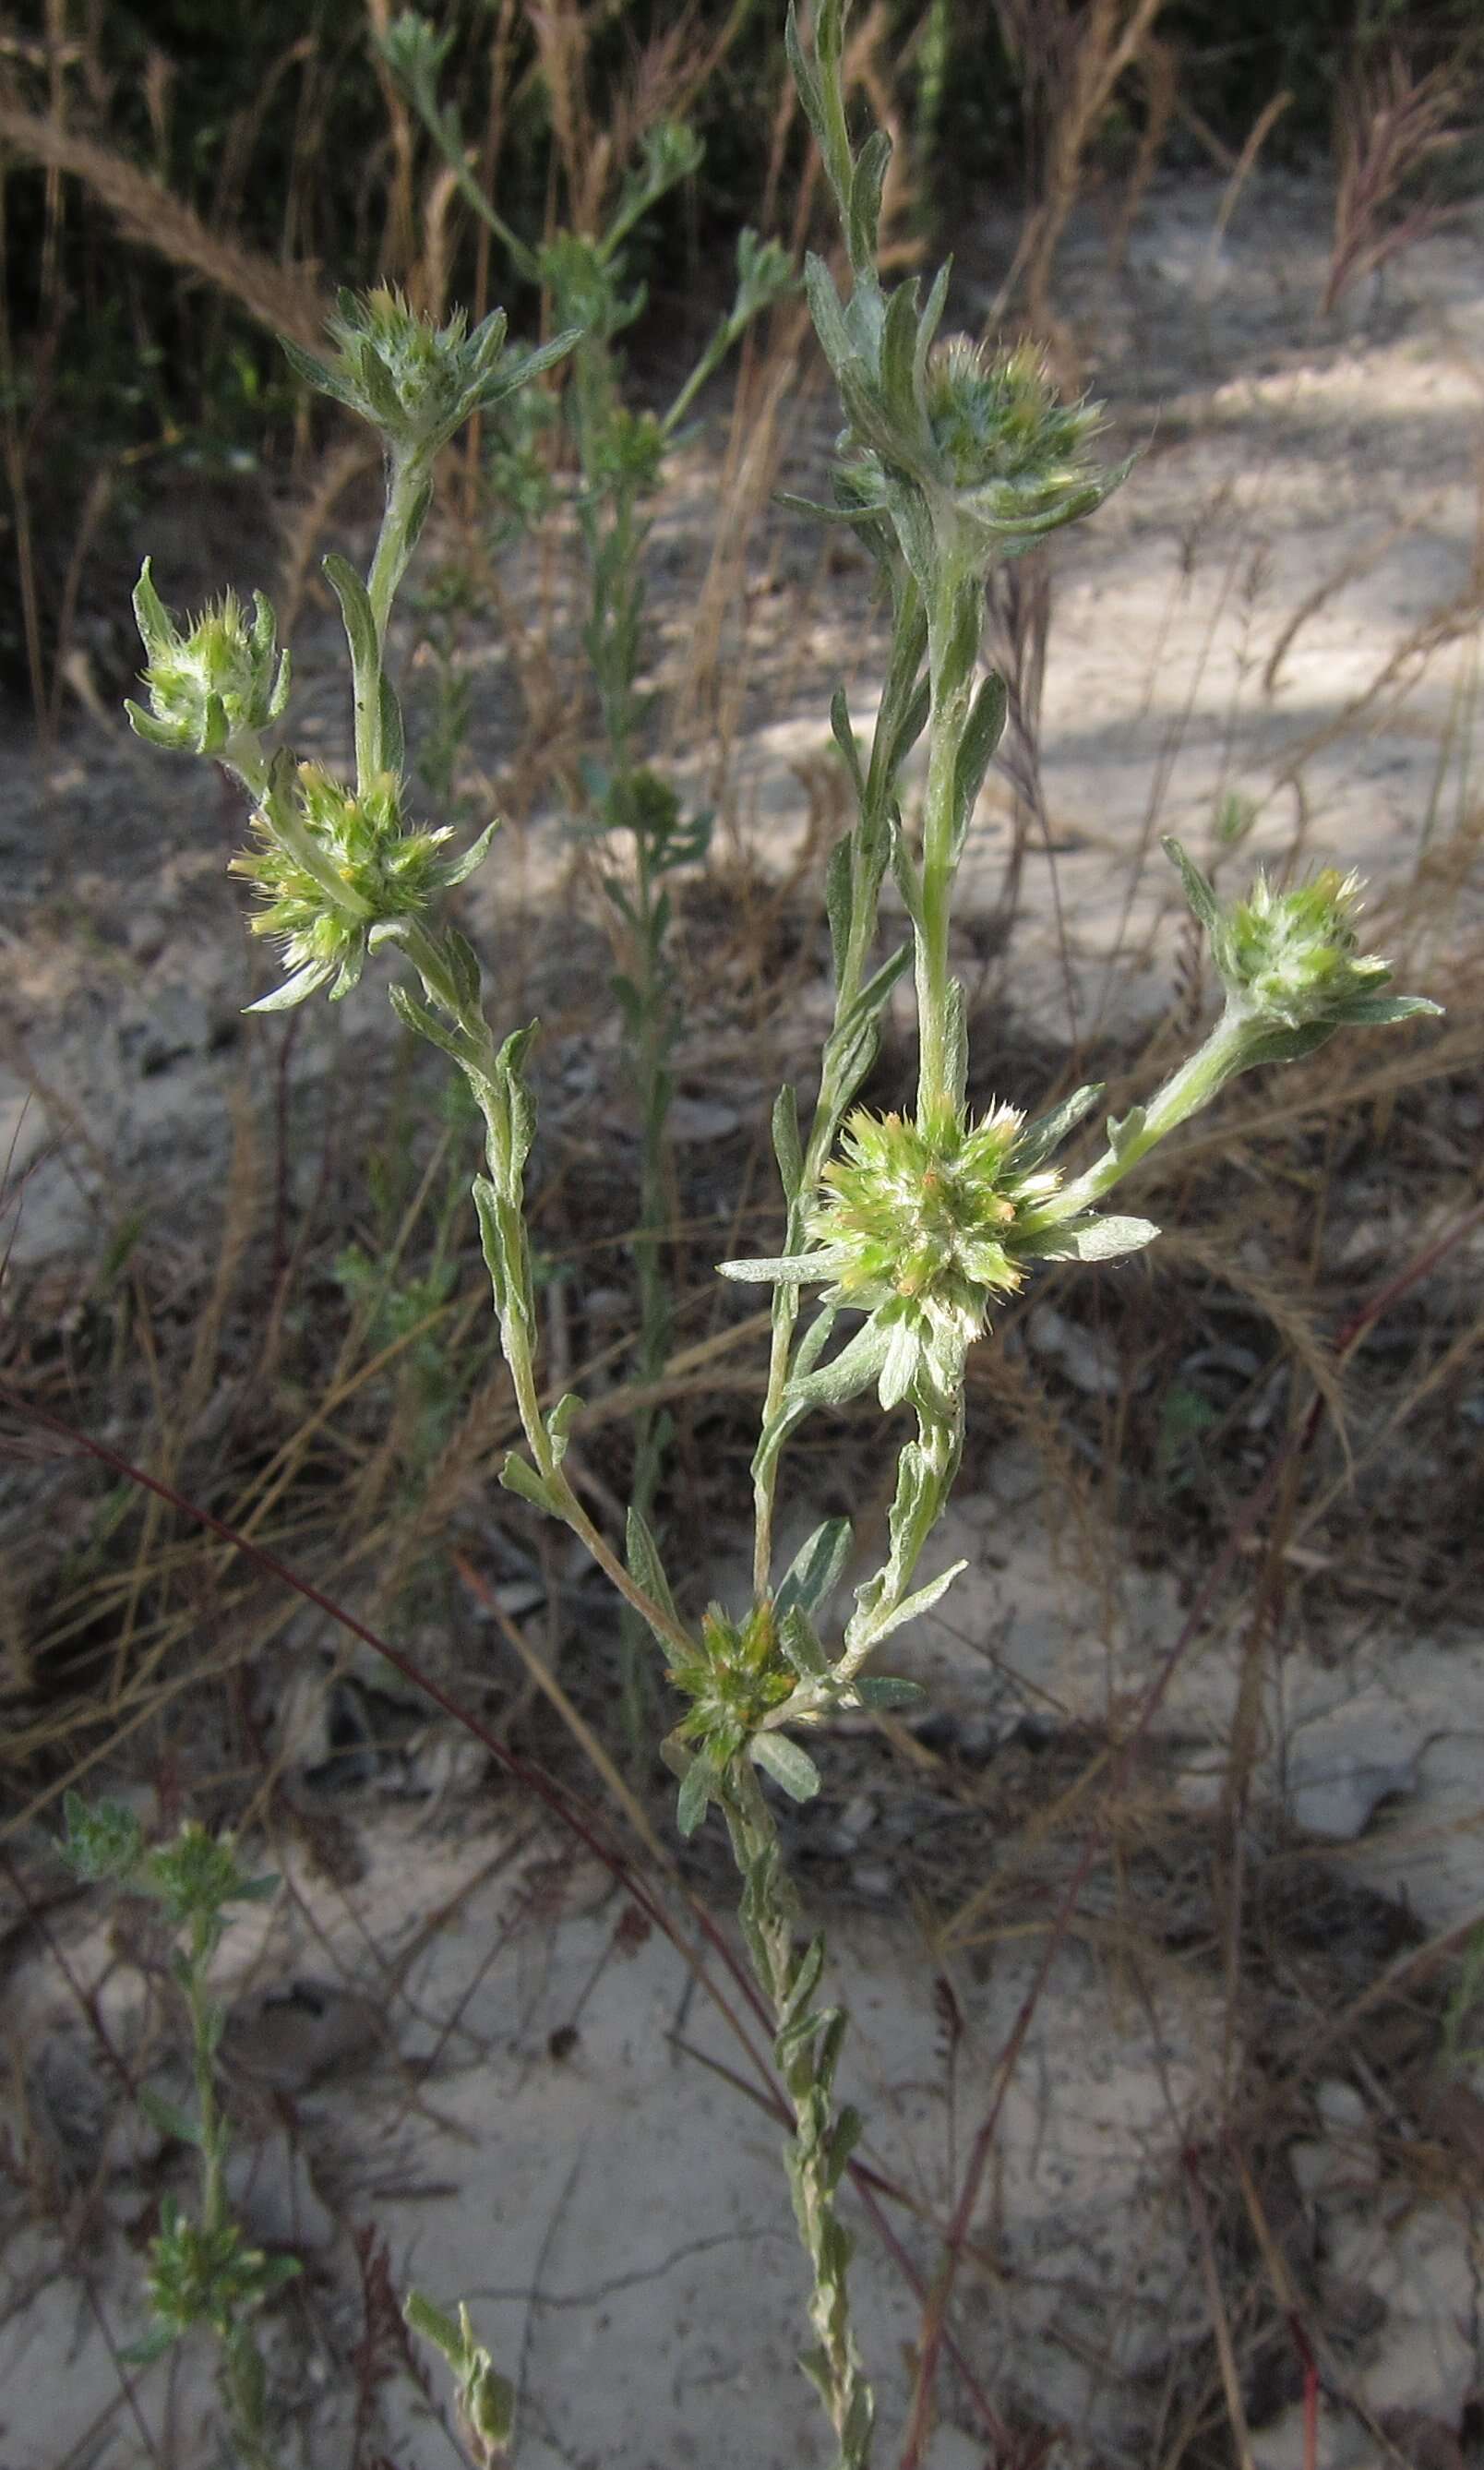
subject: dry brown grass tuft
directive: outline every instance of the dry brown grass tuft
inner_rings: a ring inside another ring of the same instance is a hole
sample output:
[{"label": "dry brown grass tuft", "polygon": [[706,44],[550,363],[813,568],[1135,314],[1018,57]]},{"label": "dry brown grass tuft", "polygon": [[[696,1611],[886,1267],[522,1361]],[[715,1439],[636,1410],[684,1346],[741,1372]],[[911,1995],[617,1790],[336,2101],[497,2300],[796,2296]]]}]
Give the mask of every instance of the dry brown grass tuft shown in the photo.
[{"label": "dry brown grass tuft", "polygon": [[104,143],[60,126],[9,99],[0,99],[0,141],[26,159],[79,179],[114,218],[128,240],[225,292],[271,334],[284,333],[313,349],[320,340],[326,303],[311,269],[287,269],[213,228],[165,186]]},{"label": "dry brown grass tuft", "polygon": [[1399,201],[1423,170],[1462,142],[1469,83],[1463,51],[1424,74],[1398,45],[1380,58],[1360,56],[1339,92],[1337,118],[1338,169],[1332,258],[1320,307],[1322,316],[1332,315],[1351,287],[1441,226],[1447,216],[1442,207],[1419,200],[1399,209]]}]

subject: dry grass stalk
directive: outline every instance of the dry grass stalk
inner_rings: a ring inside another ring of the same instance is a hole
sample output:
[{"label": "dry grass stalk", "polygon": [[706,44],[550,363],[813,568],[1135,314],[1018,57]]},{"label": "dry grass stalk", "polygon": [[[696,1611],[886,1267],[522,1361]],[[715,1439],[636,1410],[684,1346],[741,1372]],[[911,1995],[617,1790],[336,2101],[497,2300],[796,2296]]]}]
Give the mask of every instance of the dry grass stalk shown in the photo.
[{"label": "dry grass stalk", "polygon": [[1256,120],[1231,171],[1220,200],[1206,253],[1202,279],[1209,285],[1220,246],[1242,192],[1247,185],[1266,138],[1294,99],[1290,90],[1281,90],[1273,96]]},{"label": "dry grass stalk", "polygon": [[1134,67],[1145,95],[1145,117],[1134,160],[1108,245],[1108,267],[1115,272],[1123,269],[1132,227],[1151,181],[1178,105],[1181,59],[1174,46],[1149,35]]},{"label": "dry grass stalk", "polygon": [[1461,141],[1463,129],[1451,126],[1465,100],[1459,58],[1449,60],[1420,77],[1400,48],[1395,48],[1378,64],[1359,64],[1340,92],[1338,136],[1339,173],[1335,202],[1333,247],[1319,312],[1329,317],[1354,284],[1437,229],[1449,219],[1447,210],[1419,201],[1391,220],[1398,196],[1425,166]]},{"label": "dry grass stalk", "polygon": [[1036,155],[1037,200],[1030,213],[1015,255],[991,315],[998,321],[1017,286],[1023,284],[1029,319],[1034,330],[1050,337],[1054,329],[1050,293],[1055,256],[1080,191],[1087,154],[1124,77],[1139,64],[1150,41],[1161,0],[994,0],[1003,41],[1020,75],[1027,125]]},{"label": "dry grass stalk", "polygon": [[[409,282],[414,296],[418,293],[414,175],[416,130],[413,115],[386,61],[382,48],[393,20],[389,0],[365,0],[369,35],[368,48],[385,113],[393,174],[386,187],[381,263],[383,274]],[[429,305],[419,297],[420,308]]]}]

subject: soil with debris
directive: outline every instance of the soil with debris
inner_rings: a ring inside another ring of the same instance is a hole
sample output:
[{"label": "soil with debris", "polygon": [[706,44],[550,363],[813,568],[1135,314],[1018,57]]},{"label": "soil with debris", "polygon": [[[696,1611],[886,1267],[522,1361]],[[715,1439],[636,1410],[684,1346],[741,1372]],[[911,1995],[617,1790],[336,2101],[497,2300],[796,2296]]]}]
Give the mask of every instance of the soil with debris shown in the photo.
[{"label": "soil with debris", "polygon": [[[1050,1405],[1035,1433],[980,1445],[937,1550],[969,1569],[894,1661],[931,1688],[930,1717],[829,1736],[820,1800],[786,1826],[851,2022],[845,2074],[867,2121],[854,2288],[891,2458],[905,2420],[939,2238],[973,2168],[926,2469],[1249,2460],[1259,2470],[1461,2464],[1484,2455],[1479,2219],[1484,2086],[1470,1952],[1484,1906],[1477,1356],[1466,1357],[1414,1487],[1462,1503],[1462,1542],[1427,1595],[1347,1596],[1343,1536],[1404,1517],[1382,1413],[1356,1403],[1356,1526],[1293,1546],[1289,1589],[1324,1564],[1314,1616],[1269,1621],[1240,1552],[1210,1603],[1182,1489],[1216,1464],[1235,1519],[1293,1411],[1236,1319],[1178,1367],[1190,1410],[1158,1429],[1161,1517],[1124,1533],[1097,1516],[1099,1435],[1135,1379],[1120,1316],[1064,1312],[1057,1290],[1016,1317],[984,1412],[1033,1384]],[[705,1943],[718,2005],[637,1896],[375,1661],[299,1610],[245,1672],[232,1663],[233,1604],[198,1647],[274,1775],[271,1859],[285,1893],[234,1926],[220,1955],[236,2205],[253,2239],[303,2267],[263,2325],[284,2463],[433,2466],[458,2457],[445,2384],[401,2333],[397,2293],[460,2300],[520,2393],[522,2470],[777,2470],[826,2457],[816,2402],[796,2369],[802,2280],[754,2027]],[[1333,855],[1361,871],[1416,987],[1478,944],[1484,904],[1466,747],[1476,685],[1483,210],[1472,207],[1319,324],[1328,234],[1318,188],[1259,174],[1222,229],[1220,186],[1186,177],[1150,195],[1117,272],[1091,216],[1064,253],[1065,336],[1140,461],[1123,492],[1056,556],[1039,746],[1010,744],[969,855],[963,950],[983,1009],[1029,1071],[1137,1040],[1189,996],[1188,943],[1156,840],[1171,829],[1203,852],[1240,816],[1242,863]],[[284,1024],[243,1021],[254,963],[220,862],[238,822],[213,778],[138,748],[100,701],[47,766],[21,754],[0,781],[0,855],[8,874],[0,1134],[13,1192],[0,1334],[17,1345],[65,1406],[71,1332],[128,1326],[117,1300],[147,1251],[151,1295],[196,1293],[233,1178],[279,1228],[362,1170],[358,1092],[401,1066],[371,997]],[[138,1919],[68,1888],[48,1851],[49,1806],[0,1850],[6,2056],[0,2151],[0,2470],[102,2470],[218,2458],[210,2354],[135,2370],[144,2247],[191,2159],[139,2114],[132,2089],[185,2095],[165,1949]],[[745,1177],[767,1223],[754,1128],[781,1073],[803,1070],[826,1004],[823,939],[792,895],[795,869],[832,817],[823,711],[838,675],[868,716],[883,649],[853,559],[769,518],[750,573],[714,882],[686,897],[700,976],[678,1111],[688,1210],[717,1219]],[[589,1128],[615,1088],[615,1049],[576,993],[609,966],[591,901],[556,961],[529,924],[574,862],[551,817],[535,810],[465,898],[515,1015],[540,996],[545,1164],[595,1237],[622,1177]],[[486,1498],[459,1503],[462,1548],[494,1575],[459,1641],[512,1671],[511,1625],[612,1623],[572,1564]],[[1354,1157],[1342,1213],[1313,1240],[1359,1300],[1426,1236],[1375,1157]],[[668,666],[683,672],[711,482],[699,446],[656,531]],[[1435,1234],[1477,1193],[1477,1049],[1427,1101]],[[336,758],[345,731],[332,613],[311,597],[295,634],[298,743]],[[481,641],[470,778],[501,781],[519,699],[505,655]],[[706,1838],[656,1886],[687,1941],[730,1897],[722,1849]],[[752,903],[793,999],[749,987],[707,903]],[[960,318],[985,314],[1014,234],[987,216],[957,251]],[[857,1465],[800,1453],[788,1526],[800,1538]],[[6,1719],[24,1729],[41,1686],[8,1622]],[[222,1734],[174,1738],[175,1787],[227,1757]],[[1443,1317],[1477,1290],[1477,1231],[1437,1289]],[[236,1409],[227,1384],[197,1402],[202,1459]],[[1255,1221],[1244,1260],[1253,1293],[1282,1286]],[[603,1341],[603,1287],[584,1293],[574,1355]],[[816,396],[796,453],[817,467],[831,425]],[[156,1814],[122,1746],[99,1772]],[[423,1643],[467,1687],[431,1608]],[[568,1643],[557,1678],[597,1718]],[[721,1520],[713,1590],[736,1579]]]}]

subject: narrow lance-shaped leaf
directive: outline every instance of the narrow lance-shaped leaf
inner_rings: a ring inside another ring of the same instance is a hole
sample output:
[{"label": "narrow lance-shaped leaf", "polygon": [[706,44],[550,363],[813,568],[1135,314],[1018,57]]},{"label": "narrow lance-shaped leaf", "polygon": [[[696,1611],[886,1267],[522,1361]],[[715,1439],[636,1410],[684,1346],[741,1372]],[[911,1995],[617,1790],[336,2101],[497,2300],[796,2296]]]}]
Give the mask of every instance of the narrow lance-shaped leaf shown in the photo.
[{"label": "narrow lance-shaped leaf", "polygon": [[854,873],[852,861],[852,835],[845,834],[834,846],[826,865],[825,889],[826,911],[831,936],[833,972],[838,985],[845,967],[854,912]]},{"label": "narrow lance-shaped leaf", "polygon": [[404,1025],[446,1054],[463,1069],[468,1060],[468,1043],[457,1029],[441,1022],[429,1008],[400,984],[393,984],[388,990],[388,1001]]},{"label": "narrow lance-shaped leaf", "polygon": [[1103,1093],[1103,1084],[1083,1085],[1051,1109],[1026,1126],[1016,1141],[1012,1153],[1012,1163],[1018,1172],[1032,1172],[1043,1165],[1097,1104]]},{"label": "narrow lance-shaped leaf", "polygon": [[849,1519],[838,1518],[821,1523],[799,1550],[777,1592],[777,1608],[781,1616],[794,1604],[813,1614],[824,1604],[838,1583],[849,1550],[852,1530]]},{"label": "narrow lance-shaped leaf", "polygon": [[322,562],[322,570],[339,605],[358,686],[377,673],[382,656],[373,609],[361,579],[344,557],[332,551]]},{"label": "narrow lance-shaped leaf", "polygon": [[795,1602],[782,1614],[779,1622],[779,1643],[791,1666],[801,1681],[812,1682],[826,1679],[830,1668],[824,1649],[807,1615],[799,1604]]},{"label": "narrow lance-shaped leaf", "polygon": [[677,1806],[677,1826],[682,1836],[687,1840],[695,1833],[705,1818],[716,1781],[715,1773],[704,1756],[695,1756],[680,1785]]},{"label": "narrow lance-shaped leaf", "polygon": [[774,1148],[785,1199],[791,1206],[799,1197],[803,1179],[803,1156],[799,1125],[797,1096],[791,1084],[785,1084],[779,1091],[772,1112],[772,1132]]},{"label": "narrow lance-shaped leaf", "polygon": [[546,1515],[560,1516],[560,1506],[548,1484],[525,1459],[513,1452],[508,1454],[500,1466],[499,1480],[502,1485]]},{"label": "narrow lance-shaped leaf", "polygon": [[1138,1217],[1090,1214],[1052,1224],[1040,1233],[1032,1233],[1026,1238],[1025,1252],[1030,1258],[1075,1258],[1086,1264],[1113,1260],[1148,1245],[1161,1231],[1155,1223]]},{"label": "narrow lance-shaped leaf", "polygon": [[406,757],[405,728],[400,701],[389,680],[383,673],[380,683],[380,757],[382,769],[400,776],[405,767]]},{"label": "narrow lance-shaped leaf", "polygon": [[1161,842],[1165,852],[1179,874],[1188,903],[1199,921],[1210,933],[1215,934],[1221,925],[1220,910],[1210,881],[1189,856],[1181,844],[1173,836],[1166,835]]},{"label": "narrow lance-shaped leaf", "polygon": [[971,818],[990,760],[1003,734],[1008,699],[1004,679],[992,672],[980,685],[955,762],[952,797],[953,828],[951,846],[955,861],[962,852]]},{"label": "narrow lance-shaped leaf", "polygon": [[917,453],[922,444],[922,418],[914,389],[915,342],[917,323],[918,285],[915,278],[900,286],[893,294],[887,308],[881,341],[881,386],[888,415],[909,454]]},{"label": "narrow lance-shaped leaf", "polygon": [[883,187],[893,150],[891,139],[883,129],[871,133],[856,161],[850,186],[847,239],[848,253],[853,268],[868,267],[874,271]]},{"label": "narrow lance-shaped leaf", "polygon": [[855,734],[849,716],[848,705],[844,687],[838,687],[832,697],[830,707],[831,731],[849,770],[858,804],[864,804],[866,797],[866,782]]}]

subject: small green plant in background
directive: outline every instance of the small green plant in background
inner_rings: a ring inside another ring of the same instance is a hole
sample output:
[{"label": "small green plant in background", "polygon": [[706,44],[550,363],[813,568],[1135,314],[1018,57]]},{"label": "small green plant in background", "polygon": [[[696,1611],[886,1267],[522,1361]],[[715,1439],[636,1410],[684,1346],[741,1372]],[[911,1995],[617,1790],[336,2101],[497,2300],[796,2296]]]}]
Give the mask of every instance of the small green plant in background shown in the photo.
[{"label": "small green plant in background", "polygon": [[[625,246],[665,197],[699,171],[705,149],[685,126],[663,120],[643,133],[635,162],[619,169],[608,211],[597,230],[560,229],[536,247],[519,239],[470,171],[456,111],[440,100],[439,78],[454,38],[409,11],[394,21],[382,48],[468,203],[488,227],[516,277],[540,289],[545,318],[577,336],[560,384],[511,395],[496,414],[487,464],[497,542],[533,533],[563,505],[558,458],[570,457],[588,596],[581,639],[600,722],[602,756],[583,760],[581,828],[599,845],[623,854],[598,871],[619,951],[613,981],[638,1118],[638,1212],[633,1250],[639,1314],[634,1371],[644,1387],[660,1380],[672,1344],[672,1265],[666,1256],[673,1181],[668,1122],[681,1017],[670,953],[673,904],[667,877],[707,858],[712,815],[685,814],[679,791],[649,757],[658,695],[640,683],[655,665],[656,641],[647,621],[645,566],[652,506],[662,490],[693,403],[757,317],[795,287],[787,253],[745,228],[737,241],[735,297],[662,414],[628,406],[619,338],[644,312],[645,287],[632,278]],[[664,1411],[646,1405],[634,1417],[630,1503],[645,1521],[654,1520],[671,1428]],[[622,1613],[623,1692],[631,1741],[643,1740],[652,1704],[645,1627],[628,1605]]]},{"label": "small green plant in background", "polygon": [[[443,895],[488,853],[493,826],[461,859],[409,811],[398,698],[386,671],[386,621],[428,503],[433,456],[473,413],[521,403],[531,379],[568,356],[595,596],[587,639],[608,738],[601,813],[634,841],[630,922],[646,968],[664,946],[663,852],[680,811],[642,763],[638,658],[639,507],[658,471],[659,434],[607,404],[612,336],[591,253],[549,272],[575,324],[537,354],[507,351],[502,317],[436,329],[390,292],[342,302],[324,362],[294,355],[303,375],[381,431],[389,451],[386,512],[365,581],[338,557],[325,563],[345,621],[356,712],[356,776],[345,782],[267,742],[287,692],[269,609],[226,601],[185,629],[167,618],[146,571],[136,602],[150,662],[136,725],[159,743],[216,757],[238,777],[253,807],[254,851],[234,863],[260,895],[256,929],[278,943],[288,975],[258,1010],[347,995],[374,955],[405,966],[389,995],[400,1020],[454,1063],[476,1104],[485,1153],[473,1194],[525,1446],[504,1462],[503,1483],[577,1536],[656,1643],[684,1711],[664,1744],[687,1834],[721,1809],[742,1881],[742,1935],[776,2027],[776,2062],[794,2115],[788,2169],[809,2273],[813,2345],[803,2358],[833,2429],[837,2470],[865,2470],[875,2411],[849,2318],[849,2241],[836,2200],[862,2122],[834,2093],[846,2016],[823,1999],[825,1946],[806,1931],[762,1777],[803,1802],[820,1783],[801,1736],[838,1711],[902,1704],[911,1687],[865,1668],[885,1640],[938,1600],[956,1573],[917,1573],[950,1497],[963,1447],[965,1361],[998,1307],[1042,1262],[1108,1261],[1149,1243],[1157,1228],[1101,1205],[1146,1155],[1241,1071],[1310,1054],[1343,1028],[1401,1021],[1437,1007],[1389,992],[1386,964],[1358,950],[1356,881],[1333,871],[1224,906],[1186,853],[1169,845],[1224,991],[1217,1027],[1150,1100],[1107,1124],[1100,1154],[1078,1169],[1063,1153],[1102,1095],[1090,1084],[1034,1122],[1004,1103],[970,1112],[967,1002],[952,965],[957,874],[1006,711],[1003,686],[980,670],[988,572],[1100,504],[1127,470],[1098,465],[1096,412],[1061,401],[1028,352],[989,355],[942,332],[948,279],[884,287],[876,259],[887,138],[851,141],[842,79],[846,0],[821,0],[809,48],[788,25],[794,72],[841,220],[847,288],[811,258],[807,298],[846,414],[825,517],[852,530],[877,567],[893,618],[887,676],[869,749],[858,744],[841,694],[831,714],[856,806],[826,871],[836,1002],[807,1128],[794,1088],[779,1091],[772,1130],[786,1212],[782,1250],[723,1270],[773,1288],[769,1381],[753,1473],[754,1526],[751,1601],[693,1619],[671,1584],[650,1517],[654,1461],[640,1457],[622,1552],[589,1516],[564,1466],[578,1398],[543,1409],[524,1175],[537,1123],[527,1066],[535,1024],[493,1031],[478,956],[440,911]],[[906,1409],[885,1553],[836,1637],[828,1608],[855,1539],[849,1520],[825,1521],[783,1573],[775,1572],[774,1523],[783,1456],[806,1418],[870,1391],[886,1414]],[[912,1108],[880,1114],[858,1106],[886,1002],[909,967],[915,983],[920,1052]],[[663,1088],[671,1018],[636,980],[632,1029],[652,1098]],[[879,957],[880,903],[889,869],[911,921],[911,944]],[[920,831],[904,812],[903,765],[920,738],[927,756]],[[637,175],[610,225],[610,264],[649,193]],[[467,2327],[442,2317],[451,2349],[475,2372]]]},{"label": "small green plant in background", "polygon": [[151,1850],[132,1811],[106,1802],[90,1807],[71,1791],[65,1797],[65,1858],[79,1878],[147,1898],[157,1904],[177,1938],[170,1970],[186,2006],[196,2109],[190,2113],[145,2086],[138,2096],[146,2115],[167,2137],[196,2149],[200,2158],[200,2202],[194,2218],[170,2195],[161,2202],[159,2230],[151,2243],[146,2283],[152,2321],[145,2337],[124,2355],[128,2364],[148,2365],[197,2329],[208,2331],[219,2345],[221,2393],[230,2435],[247,2470],[273,2470],[266,2369],[252,2323],[262,2305],[300,2271],[296,2259],[251,2249],[231,2215],[225,2180],[229,2134],[219,2096],[216,2057],[226,2016],[210,1987],[209,1971],[235,1905],[271,1899],[279,1882],[271,1876],[250,1876],[241,1868],[231,1837],[215,1837],[195,1821],[186,1821],[172,1840]]},{"label": "small green plant in background", "polygon": [[[253,2329],[255,2316],[301,2270],[296,2258],[250,2248],[231,2213],[225,2176],[230,2138],[219,2092],[218,2057],[226,2013],[210,1987],[210,1969],[236,1905],[271,1899],[280,1884],[275,1875],[250,1876],[240,1865],[234,1839],[187,1819],[169,1842],[151,1848],[133,1811],[106,1800],[91,1806],[68,1791],[62,1856],[79,1879],[154,1901],[177,1935],[170,1970],[186,2006],[196,2106],[191,2113],[145,2085],[137,2097],[147,2117],[167,2137],[200,2154],[200,2200],[194,2218],[169,2194],[160,2202],[160,2228],[150,2244],[146,2284],[152,2321],[143,2338],[121,2354],[127,2365],[151,2365],[196,2331],[209,2333],[219,2348],[220,2388],[228,2432],[243,2470],[277,2470],[266,2365]],[[460,2431],[479,2470],[499,2470],[514,2425],[515,2390],[474,2338],[467,2310],[460,2306],[456,2322],[415,2289],[405,2301],[406,2322],[441,2351],[454,2378]]]}]

